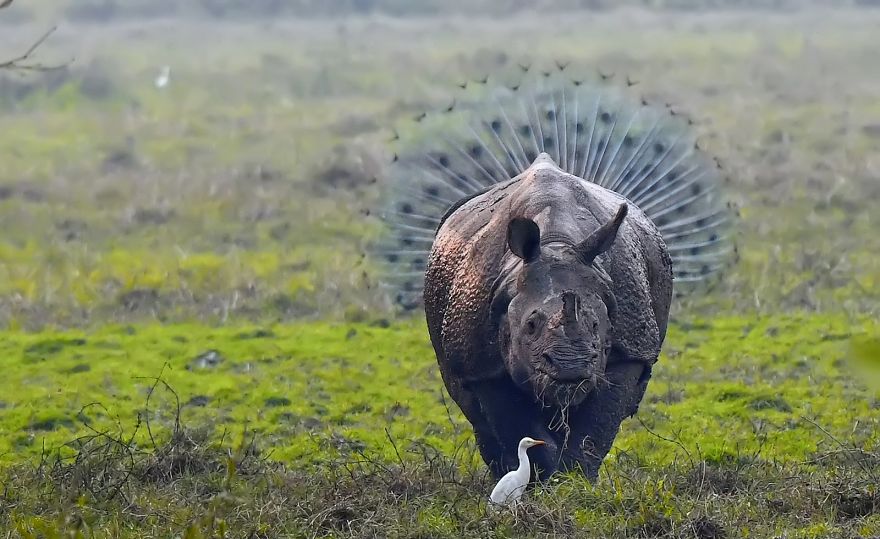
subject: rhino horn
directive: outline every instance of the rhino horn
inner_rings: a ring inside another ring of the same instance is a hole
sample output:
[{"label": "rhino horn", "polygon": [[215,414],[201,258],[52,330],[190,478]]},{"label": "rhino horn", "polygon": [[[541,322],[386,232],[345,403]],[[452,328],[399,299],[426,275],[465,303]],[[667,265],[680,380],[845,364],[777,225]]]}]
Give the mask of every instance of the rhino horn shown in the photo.
[{"label": "rhino horn", "polygon": [[575,292],[571,291],[565,291],[562,296],[563,302],[562,317],[565,328],[578,323],[580,306],[579,305],[579,298]]},{"label": "rhino horn", "polygon": [[540,231],[538,226],[533,220],[526,218],[514,218],[508,223],[507,240],[510,249],[514,254],[528,263],[537,259],[540,253]]},{"label": "rhino horn", "polygon": [[581,262],[588,265],[592,263],[595,258],[610,248],[614,241],[620,226],[628,212],[628,204],[622,203],[614,218],[596,230],[588,237],[575,247],[578,258]]}]

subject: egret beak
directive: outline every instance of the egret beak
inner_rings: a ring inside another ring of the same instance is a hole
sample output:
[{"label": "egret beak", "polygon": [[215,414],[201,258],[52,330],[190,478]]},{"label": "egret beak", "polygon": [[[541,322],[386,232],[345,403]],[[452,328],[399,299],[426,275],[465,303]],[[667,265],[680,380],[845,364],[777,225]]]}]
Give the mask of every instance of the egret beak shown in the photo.
[{"label": "egret beak", "polygon": [[541,445],[545,445],[545,442],[541,440],[535,440],[533,444],[534,446]]}]

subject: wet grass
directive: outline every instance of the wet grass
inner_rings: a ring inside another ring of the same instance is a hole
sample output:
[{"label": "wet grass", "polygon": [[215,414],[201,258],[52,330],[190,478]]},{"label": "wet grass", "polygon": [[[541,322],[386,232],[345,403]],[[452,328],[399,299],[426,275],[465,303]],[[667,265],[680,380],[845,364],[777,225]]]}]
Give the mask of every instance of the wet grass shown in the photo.
[{"label": "wet grass", "polygon": [[98,331],[2,335],[7,388],[0,410],[4,494],[0,501],[0,525],[18,537],[42,537],[68,530],[88,536],[163,536],[169,532],[236,537],[299,535],[455,537],[463,533],[520,537],[535,534],[622,537],[768,537],[784,531],[795,537],[864,537],[878,532],[876,483],[880,473],[877,426],[880,416],[872,389],[858,381],[848,361],[850,336],[876,333],[876,321],[817,315],[778,316],[765,318],[725,317],[673,325],[665,353],[636,419],[626,422],[596,486],[575,477],[561,478],[536,490],[518,514],[487,516],[484,499],[492,483],[474,448],[467,423],[444,393],[422,324],[298,324],[263,327],[146,326],[104,328]]}]

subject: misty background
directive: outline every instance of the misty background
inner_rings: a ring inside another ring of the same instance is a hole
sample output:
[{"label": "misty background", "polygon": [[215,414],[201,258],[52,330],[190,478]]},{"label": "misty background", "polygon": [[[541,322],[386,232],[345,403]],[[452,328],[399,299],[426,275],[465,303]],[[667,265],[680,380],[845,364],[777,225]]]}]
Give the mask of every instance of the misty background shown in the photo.
[{"label": "misty background", "polygon": [[[0,70],[0,228],[0,324],[29,327],[87,325],[100,320],[269,318],[284,320],[330,316],[359,321],[392,314],[367,249],[381,231],[374,212],[383,203],[382,177],[394,151],[388,141],[421,113],[446,107],[461,81],[516,69],[517,62],[560,60],[638,81],[631,94],[668,104],[693,119],[702,145],[723,162],[731,179],[727,195],[741,212],[737,230],[740,259],[712,294],[676,303],[682,313],[799,308],[876,312],[874,252],[880,251],[870,202],[879,196],[877,148],[880,141],[876,39],[880,12],[862,1],[521,1],[360,0],[325,2],[210,0],[175,1],[135,0],[15,1],[0,12],[0,62],[22,54],[48,31],[55,29],[16,69]],[[814,229],[839,231],[817,236]]]},{"label": "misty background", "polygon": [[19,22],[43,16],[56,16],[71,20],[94,21],[106,21],[114,19],[183,16],[226,18],[291,16],[304,17],[331,17],[347,15],[382,14],[397,16],[418,16],[450,14],[470,15],[479,14],[506,15],[522,11],[567,10],[605,10],[623,7],[641,7],[653,9],[693,10],[716,9],[785,9],[818,6],[877,6],[878,0],[536,0],[330,0],[154,0],[33,0],[16,7],[9,16]]}]

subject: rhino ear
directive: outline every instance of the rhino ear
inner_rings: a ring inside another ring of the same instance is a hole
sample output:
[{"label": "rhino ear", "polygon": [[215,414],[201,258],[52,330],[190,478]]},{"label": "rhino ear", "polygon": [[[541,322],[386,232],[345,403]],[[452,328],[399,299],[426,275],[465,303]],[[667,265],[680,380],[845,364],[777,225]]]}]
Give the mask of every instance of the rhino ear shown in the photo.
[{"label": "rhino ear", "polygon": [[578,258],[581,262],[588,265],[592,263],[595,258],[610,248],[616,238],[619,228],[628,212],[628,205],[623,202],[614,218],[610,221],[596,230],[587,238],[575,247]]},{"label": "rhino ear", "polygon": [[540,252],[540,231],[538,226],[533,220],[526,218],[514,218],[508,223],[507,240],[510,249],[514,254],[528,263],[537,259]]}]

